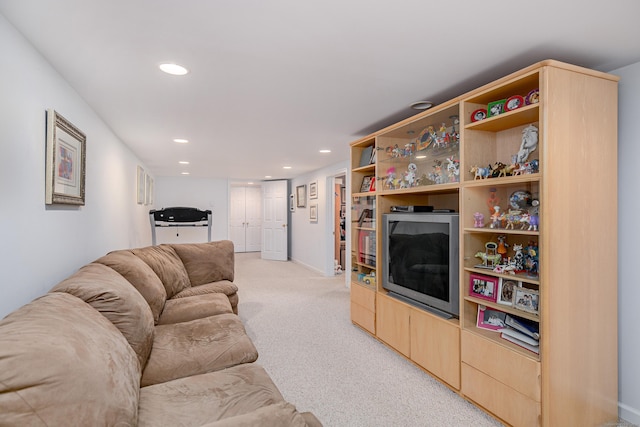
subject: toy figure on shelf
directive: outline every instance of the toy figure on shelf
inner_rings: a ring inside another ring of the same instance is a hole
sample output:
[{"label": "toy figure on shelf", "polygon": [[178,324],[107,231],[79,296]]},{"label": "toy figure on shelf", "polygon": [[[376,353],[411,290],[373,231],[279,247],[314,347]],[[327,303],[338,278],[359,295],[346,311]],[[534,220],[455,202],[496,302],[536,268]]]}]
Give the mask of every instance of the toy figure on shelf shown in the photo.
[{"label": "toy figure on shelf", "polygon": [[527,247],[524,256],[524,266],[528,276],[531,277],[538,277],[538,247],[536,243],[532,241]]},{"label": "toy figure on shelf", "polygon": [[499,204],[500,200],[497,196],[496,189],[497,188],[491,188],[489,191],[489,197],[486,202],[489,209],[490,214],[492,214],[495,212],[494,208]]},{"label": "toy figure on shelf", "polygon": [[520,149],[516,155],[515,163],[524,163],[527,159],[530,154],[537,148],[538,140],[538,128],[531,124],[523,129],[522,134],[522,141]]},{"label": "toy figure on shelf", "polygon": [[506,256],[509,245],[506,241],[506,235],[500,235],[496,237],[498,241],[497,253],[500,254],[503,261],[506,261],[508,257]]},{"label": "toy figure on shelf", "polygon": [[447,169],[449,180],[449,182],[459,182],[459,160],[455,160],[453,155],[450,157],[446,159],[448,163],[447,165]]},{"label": "toy figure on shelf", "polygon": [[507,223],[505,227],[505,229],[515,229],[515,228],[520,226],[522,219],[522,211],[518,210],[509,209],[505,216],[506,222]]},{"label": "toy figure on shelf", "polygon": [[416,185],[416,178],[417,166],[413,163],[408,164],[408,169],[406,173],[405,171],[403,183],[401,183],[401,188],[410,188]]},{"label": "toy figure on shelf", "polygon": [[512,250],[513,248],[514,254],[513,261],[514,269],[516,273],[521,272],[523,272],[525,268],[524,262],[523,245],[521,244],[514,244]]},{"label": "toy figure on shelf", "polygon": [[392,190],[396,189],[397,185],[396,171],[395,167],[391,167],[387,169],[387,174],[385,184],[386,182],[387,189]]},{"label": "toy figure on shelf", "polygon": [[479,212],[475,212],[473,216],[474,218],[474,227],[478,228],[482,228],[485,227],[484,216],[483,214]]},{"label": "toy figure on shelf", "polygon": [[494,205],[494,212],[491,216],[491,221],[490,228],[494,229],[495,228],[501,228],[502,224],[502,220],[504,219],[504,214],[500,212],[500,206],[496,205],[495,207]]},{"label": "toy figure on shelf", "polygon": [[530,203],[532,207],[529,211],[529,225],[528,230],[531,231],[538,231],[539,223],[539,200],[535,199]]},{"label": "toy figure on shelf", "polygon": [[492,169],[490,165],[486,167],[482,167],[474,166],[470,169],[470,173],[474,175],[474,180],[479,179],[485,179],[489,177],[491,173]]},{"label": "toy figure on shelf", "polygon": [[502,258],[502,256],[497,253],[497,244],[494,242],[487,242],[485,245],[485,252],[476,252],[475,257],[482,259],[482,264],[476,266],[476,267],[492,269],[499,265]]}]

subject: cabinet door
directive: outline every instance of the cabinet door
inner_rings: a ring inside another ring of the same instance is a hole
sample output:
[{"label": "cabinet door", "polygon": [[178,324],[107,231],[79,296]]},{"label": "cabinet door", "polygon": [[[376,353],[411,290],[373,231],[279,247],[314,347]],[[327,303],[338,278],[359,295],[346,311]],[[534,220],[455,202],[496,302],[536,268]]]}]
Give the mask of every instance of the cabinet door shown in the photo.
[{"label": "cabinet door", "polygon": [[354,283],[351,283],[351,320],[355,323],[371,333],[375,335],[375,301],[376,293],[372,290]]},{"label": "cabinet door", "polygon": [[376,329],[378,338],[385,342],[408,358],[410,354],[410,334],[409,329],[411,308],[389,297],[379,294],[378,296],[376,318]]},{"label": "cabinet door", "polygon": [[411,315],[411,359],[456,389],[460,389],[460,330],[458,326],[413,308]]}]

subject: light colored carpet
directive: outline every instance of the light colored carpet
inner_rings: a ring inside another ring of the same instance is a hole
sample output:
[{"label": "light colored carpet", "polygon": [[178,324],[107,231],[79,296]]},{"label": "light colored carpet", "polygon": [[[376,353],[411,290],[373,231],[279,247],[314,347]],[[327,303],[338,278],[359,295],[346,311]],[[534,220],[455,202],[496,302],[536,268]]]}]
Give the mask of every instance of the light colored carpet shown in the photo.
[{"label": "light colored carpet", "polygon": [[297,263],[261,260],[259,253],[238,253],[236,257],[235,283],[239,286],[239,315],[259,352],[258,362],[266,369],[286,399],[300,410],[313,412],[326,427],[455,426],[466,427],[503,426],[486,414],[354,325],[350,321],[349,292],[344,283],[344,276],[327,278]]}]

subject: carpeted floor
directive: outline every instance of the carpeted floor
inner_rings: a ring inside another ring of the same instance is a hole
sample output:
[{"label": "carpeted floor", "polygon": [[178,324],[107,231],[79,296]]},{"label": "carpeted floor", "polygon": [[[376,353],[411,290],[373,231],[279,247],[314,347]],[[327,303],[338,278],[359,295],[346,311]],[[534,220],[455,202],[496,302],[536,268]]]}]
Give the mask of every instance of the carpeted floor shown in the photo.
[{"label": "carpeted floor", "polygon": [[239,314],[259,352],[258,363],[265,367],[286,399],[302,411],[312,411],[326,427],[455,426],[466,427],[498,426],[502,425],[403,358],[351,323],[349,311],[349,292],[344,283],[344,276],[328,278],[294,262],[263,261],[258,253],[238,253],[236,257],[235,283],[239,286]]}]

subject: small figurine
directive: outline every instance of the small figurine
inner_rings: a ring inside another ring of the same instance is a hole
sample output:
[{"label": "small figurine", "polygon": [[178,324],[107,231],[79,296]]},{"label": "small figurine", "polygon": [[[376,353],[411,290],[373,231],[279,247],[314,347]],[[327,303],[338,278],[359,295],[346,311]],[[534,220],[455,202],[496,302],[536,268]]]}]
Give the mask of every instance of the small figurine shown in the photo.
[{"label": "small figurine", "polygon": [[506,235],[500,235],[496,237],[498,241],[497,253],[501,255],[503,262],[507,259],[506,253],[507,255],[507,249],[509,245],[506,241]]},{"label": "small figurine", "polygon": [[474,218],[474,227],[478,228],[482,228],[485,227],[484,219],[484,215],[483,214],[479,212],[475,212],[473,216]]},{"label": "small figurine", "polygon": [[526,249],[524,256],[524,266],[528,276],[531,277],[538,277],[538,245],[534,242],[530,242]]},{"label": "small figurine", "polygon": [[539,223],[539,200],[535,199],[530,203],[532,207],[529,211],[529,225],[528,230],[531,231],[538,231]]},{"label": "small figurine", "polygon": [[494,205],[494,212],[491,216],[491,221],[490,228],[494,229],[495,228],[501,228],[502,220],[504,215],[500,213],[500,206],[496,205],[495,207]]},{"label": "small figurine", "polygon": [[387,175],[386,179],[387,189],[392,190],[396,189],[397,180],[396,179],[396,171],[395,167],[391,167],[387,169]]},{"label": "small figurine", "polygon": [[491,188],[490,191],[489,197],[487,200],[487,205],[489,209],[490,214],[492,214],[495,212],[494,207],[498,205],[500,200],[497,196],[496,192],[496,188]]},{"label": "small figurine", "polygon": [[405,174],[406,187],[409,188],[415,186],[416,182],[416,177],[417,167],[414,163],[410,163],[408,166],[408,170]]},{"label": "small figurine", "polygon": [[533,125],[529,125],[523,129],[522,134],[522,141],[520,149],[516,155],[516,159],[515,163],[524,163],[530,154],[537,148],[538,140],[538,128]]},{"label": "small figurine", "polygon": [[470,169],[470,173],[474,174],[474,180],[479,179],[484,179],[488,178],[492,170],[490,164],[487,168],[483,167],[474,166]]}]

